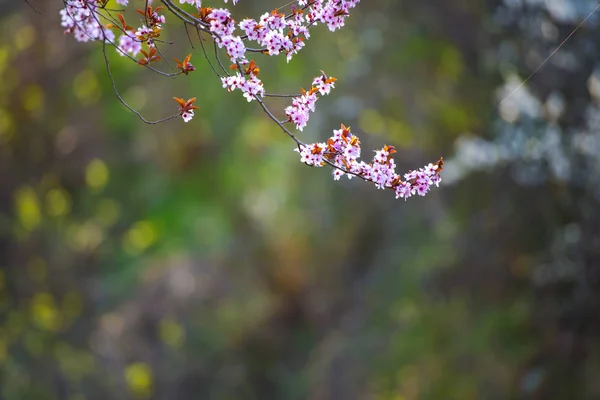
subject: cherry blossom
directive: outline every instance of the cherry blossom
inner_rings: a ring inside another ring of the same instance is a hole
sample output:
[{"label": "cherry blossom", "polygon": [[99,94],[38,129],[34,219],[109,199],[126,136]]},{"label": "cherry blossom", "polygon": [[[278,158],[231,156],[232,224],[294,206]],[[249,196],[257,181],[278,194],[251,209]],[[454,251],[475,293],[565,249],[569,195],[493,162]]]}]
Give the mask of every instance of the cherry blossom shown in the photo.
[{"label": "cherry blossom", "polygon": [[292,105],[285,108],[285,113],[291,123],[292,121],[301,132],[307,124],[310,116],[310,112],[315,112],[315,104],[318,98],[317,93],[324,95],[329,94],[334,85],[336,78],[329,78],[322,70],[322,75],[313,79],[313,87],[307,92],[303,90],[301,96],[295,97],[292,101]]},{"label": "cherry blossom", "polygon": [[180,4],[184,4],[187,3],[192,5],[198,8],[202,7],[201,6],[202,0],[180,0]]},{"label": "cherry blossom", "polygon": [[242,39],[238,36],[233,36],[229,35],[222,38],[219,43],[219,46],[225,48],[228,55],[233,63],[240,62],[245,63],[246,61],[245,57],[246,49]]},{"label": "cherry blossom", "polygon": [[186,101],[180,98],[175,97],[173,98],[179,105],[179,112],[183,120],[187,123],[193,118],[194,114],[194,110],[199,108],[193,104],[196,99],[195,97],[190,99]]},{"label": "cherry blossom", "polygon": [[[202,7],[202,0],[178,0],[184,7],[195,7],[194,12],[182,11],[169,0],[161,1],[173,15],[199,32],[198,38],[204,42],[201,32],[208,34],[214,42],[218,66],[211,64],[220,77],[223,88],[231,92],[239,90],[248,102],[257,101],[270,117],[296,142],[301,162],[314,167],[331,166],[333,180],[357,177],[372,183],[378,189],[395,191],[396,197],[406,199],[415,195],[423,196],[440,183],[443,160],[401,175],[396,172],[396,165],[392,155],[397,152],[393,146],[386,146],[373,152],[370,162],[360,161],[362,152],[359,139],[342,124],[326,142],[304,144],[286,126],[291,123],[297,131],[303,131],[316,107],[317,100],[322,96],[329,95],[335,87],[336,78],[327,76],[324,72],[314,78],[308,90],[301,89],[299,95],[282,95],[291,98],[291,104],[279,111],[286,116],[280,121],[267,106],[268,94],[259,76],[260,70],[255,60],[247,60],[248,53],[272,56],[284,55],[287,63],[304,48],[311,37],[310,29],[320,24],[325,25],[332,32],[342,28],[352,9],[358,5],[359,0],[296,0],[285,14],[276,9],[262,14],[258,19],[244,18],[237,24],[228,8]],[[187,75],[197,69],[190,63],[191,53],[181,61],[175,58],[176,66],[169,65],[173,73],[158,71],[153,65],[163,62],[160,39],[166,19],[161,13],[162,5],[154,8],[146,2],[145,9],[136,11],[144,17],[136,27],[129,26],[121,13],[113,14],[104,8],[105,0],[67,0],[60,14],[65,33],[72,33],[77,41],[100,41],[115,46],[119,55],[134,58],[143,55],[136,63],[149,68],[166,76]],[[186,99],[174,97],[179,106],[178,113],[168,119],[180,116],[185,123],[193,120],[196,97]],[[218,49],[225,53],[231,62],[229,73],[221,62]],[[130,0],[116,0],[118,5],[127,6]],[[206,61],[212,63],[205,50]],[[103,25],[99,21],[115,22]],[[120,36],[115,44],[115,33]]]},{"label": "cherry blossom", "polygon": [[334,130],[332,135],[326,143],[303,144],[294,150],[300,153],[300,161],[310,166],[321,167],[328,164],[334,167],[332,174],[334,180],[339,180],[342,176],[346,176],[350,179],[356,175],[364,180],[374,183],[377,188],[394,190],[397,198],[407,199],[413,195],[425,196],[429,191],[432,185],[438,186],[441,181],[440,173],[444,167],[442,158],[435,164],[429,164],[416,171],[410,171],[404,175],[404,181],[395,171],[396,165],[392,156],[396,151],[393,146],[385,146],[381,149],[375,151],[371,163],[366,163],[358,160],[361,154],[360,141],[349,129],[342,124],[340,130]]},{"label": "cherry blossom", "polygon": [[105,26],[101,25],[96,14],[98,6],[95,3],[84,0],[68,0],[65,4],[65,8],[60,10],[61,20],[61,26],[65,27],[65,33],[72,33],[77,41],[86,42],[96,40],[105,40],[110,42],[114,41],[115,34]]},{"label": "cherry blossom", "polygon": [[117,52],[122,56],[129,53],[132,57],[136,57],[138,53],[142,50],[142,44],[133,35],[126,34],[122,34],[119,39],[119,43],[117,48]]}]

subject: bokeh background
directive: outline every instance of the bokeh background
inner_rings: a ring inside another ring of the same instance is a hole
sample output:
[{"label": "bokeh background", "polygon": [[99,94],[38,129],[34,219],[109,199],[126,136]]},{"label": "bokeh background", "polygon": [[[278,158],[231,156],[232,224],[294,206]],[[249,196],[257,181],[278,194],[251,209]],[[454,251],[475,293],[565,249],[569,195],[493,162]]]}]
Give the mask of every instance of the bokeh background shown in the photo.
[{"label": "bokeh background", "polygon": [[[0,400],[211,399],[600,399],[599,297],[600,293],[600,12],[594,14],[524,86],[499,105],[598,4],[590,0],[419,1],[369,0],[360,3],[343,30],[330,34],[323,26],[315,29],[307,47],[287,65],[284,59],[258,59],[263,79],[272,92],[295,93],[323,70],[339,79],[331,96],[321,98],[317,112],[300,137],[307,142],[325,139],[343,122],[362,138],[365,153],[386,143],[398,147],[397,164],[402,171],[446,158],[442,186],[425,197],[401,201],[358,180],[334,182],[328,170],[302,166],[291,142],[254,103],[248,104],[239,93],[226,93],[196,45],[192,51],[181,24],[167,24],[165,53],[181,59],[191,50],[196,72],[175,79],[156,76],[109,50],[115,82],[124,98],[151,120],[177,112],[172,97],[198,97],[196,116],[188,125],[179,119],[156,125],[144,124],[115,99],[99,43],[79,44],[61,31],[58,0],[4,0],[0,2]],[[281,3],[241,0],[235,16],[257,16]],[[274,110],[282,110],[287,100],[271,101]]]}]

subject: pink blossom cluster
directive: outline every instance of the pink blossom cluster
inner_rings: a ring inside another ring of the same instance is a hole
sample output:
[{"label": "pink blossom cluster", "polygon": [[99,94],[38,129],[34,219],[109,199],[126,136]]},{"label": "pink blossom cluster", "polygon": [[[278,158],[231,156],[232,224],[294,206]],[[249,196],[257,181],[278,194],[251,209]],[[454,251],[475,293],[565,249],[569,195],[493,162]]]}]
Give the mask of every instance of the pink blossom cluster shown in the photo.
[{"label": "pink blossom cluster", "polygon": [[285,108],[285,113],[291,123],[292,121],[301,132],[307,124],[310,116],[310,112],[315,112],[315,104],[318,99],[317,94],[318,92],[322,95],[329,94],[334,85],[336,79],[328,77],[322,71],[322,75],[314,78],[311,89],[307,92],[303,91],[302,95],[295,97],[292,101],[292,105]]},{"label": "pink blossom cluster", "polygon": [[234,35],[236,29],[235,22],[231,17],[230,11],[221,7],[220,9],[212,9],[206,18],[210,21],[210,31],[213,35],[213,37],[220,49],[224,47],[232,63],[240,62],[243,64],[247,63],[245,55],[246,51],[246,47],[241,37]]},{"label": "pink blossom cluster", "polygon": [[253,19],[247,18],[239,23],[239,28],[244,32],[247,39],[258,42],[260,46],[266,50],[265,53],[272,56],[278,55],[282,52],[286,54],[286,59],[289,62],[294,54],[297,54],[300,49],[304,47],[304,40],[309,38],[308,23],[302,12],[294,12],[290,17],[286,19],[285,15],[274,10],[270,13],[265,13],[260,17],[259,22]]},{"label": "pink blossom cluster", "polygon": [[361,156],[360,140],[350,132],[350,128],[342,125],[340,130],[334,130],[332,135],[326,143],[317,143],[302,145],[294,150],[299,152],[301,161],[308,165],[319,167],[329,164],[334,167],[333,174],[334,180],[338,180],[345,174],[349,179],[356,175],[364,180],[374,183],[378,189],[387,189],[394,190],[397,198],[407,199],[413,195],[425,196],[433,185],[438,186],[441,181],[440,173],[444,162],[440,159],[436,164],[429,164],[416,171],[410,171],[402,177],[395,172],[395,162],[391,155],[397,151],[391,146],[385,146],[381,149],[376,151],[371,163],[366,163],[357,159]]},{"label": "pink blossom cluster", "polygon": [[161,24],[166,22],[164,15],[160,15],[156,12],[154,12],[149,16],[153,24],[151,28],[144,25],[138,28],[134,33],[132,29],[123,30],[125,31],[119,38],[119,43],[117,47],[117,52],[122,56],[128,54],[135,58],[142,49],[142,44],[145,44],[149,47],[155,47],[154,39],[158,36],[162,28]]},{"label": "pink blossom cluster", "polygon": [[72,33],[77,41],[86,42],[96,40],[106,40],[112,42],[115,36],[111,30],[100,24],[97,12],[97,6],[95,2],[84,0],[67,0],[64,8],[60,10],[61,20],[61,24],[65,29],[65,33]]},{"label": "pink blossom cluster", "polygon": [[[202,4],[202,0],[180,0],[180,4],[184,4],[187,3],[193,5],[198,8],[201,8]],[[237,4],[239,0],[233,0],[233,4],[234,6]],[[228,0],[224,0],[225,3],[228,3]]]},{"label": "pink blossom cluster", "polygon": [[237,89],[242,91],[244,97],[250,102],[258,97],[256,96],[264,97],[265,92],[262,81],[253,73],[249,73],[247,78],[238,72],[235,74],[237,75],[221,77],[223,88],[227,88],[230,92]]},{"label": "pink blossom cluster", "polygon": [[[344,26],[345,20],[360,0],[296,0],[287,16],[276,9],[261,16],[258,20],[245,18],[238,25],[227,8],[202,8],[202,0],[179,0],[180,4],[190,4],[198,9],[199,28],[210,32],[217,46],[225,50],[236,73],[221,78],[223,87],[229,91],[240,90],[248,101],[259,100],[271,118],[281,125],[261,101],[265,94],[263,83],[258,77],[260,71],[254,60],[248,61],[245,54],[252,52],[274,56],[285,53],[287,62],[305,46],[305,41],[310,38],[309,28],[319,24],[326,25],[332,32]],[[433,185],[438,186],[441,181],[440,173],[443,168],[443,159],[402,175],[396,173],[396,165],[392,155],[397,151],[390,145],[375,151],[370,164],[359,160],[361,153],[360,140],[343,125],[326,142],[307,144],[297,141],[301,161],[312,166],[321,167],[327,164],[333,167],[333,179],[338,180],[345,175],[350,179],[355,176],[373,183],[379,189],[390,189],[396,193],[396,198],[407,199],[414,195],[425,196]],[[141,52],[144,57],[136,62],[142,66],[162,59],[154,41],[160,36],[165,17],[157,13],[163,7],[150,7],[151,0],[147,0],[145,10],[136,10],[144,16],[146,23],[137,29],[126,24],[125,19],[121,14],[117,14],[121,27],[111,13],[100,14],[99,9],[107,2],[99,0],[65,0],[65,7],[60,12],[65,33],[73,33],[77,41],[104,40],[116,46],[119,54],[135,57]],[[323,73],[314,78],[310,90],[293,97],[292,104],[285,108],[286,121],[294,124],[301,132],[306,125],[319,97],[329,94],[335,86],[336,79]],[[186,123],[193,118],[196,98],[185,99],[174,97],[179,106],[178,113]],[[196,70],[190,62],[191,53],[182,61],[175,59],[179,73],[187,74]],[[111,28],[118,29],[121,34],[117,44],[113,43],[115,36]],[[100,18],[106,18],[117,23],[104,26],[100,23]],[[248,40],[258,43],[258,48],[247,47]],[[115,0],[119,5],[127,6],[130,0]],[[242,34],[236,34],[238,27]],[[234,6],[237,0],[231,0]],[[293,137],[285,127],[285,131]]]},{"label": "pink blossom cluster", "polygon": [[[257,20],[247,18],[239,23],[239,28],[244,32],[244,36],[236,35],[236,22],[231,18],[230,11],[224,8],[211,9],[207,18],[210,23],[210,31],[219,47],[225,49],[232,62],[246,64],[247,47],[243,40],[257,41],[264,54],[274,56],[285,52],[288,62],[305,45],[304,41],[310,37],[309,27],[319,23],[326,24],[331,32],[343,26],[345,19],[360,0],[297,0],[297,7],[292,5],[292,13],[287,16],[275,10],[269,13],[265,13]],[[65,9],[61,10],[62,24],[68,32],[72,32],[78,41],[84,41],[105,39],[114,42],[114,32],[99,23],[98,0],[67,0]],[[119,53],[136,54],[141,50],[127,37],[119,38]],[[180,4],[189,4],[199,9],[203,6],[201,0],[180,0]],[[121,6],[127,6],[130,0],[116,0]],[[237,4],[237,0],[233,0],[233,5]]]},{"label": "pink blossom cluster", "polygon": [[138,53],[142,50],[142,45],[140,41],[132,34],[126,32],[119,37],[119,41],[117,49],[118,54],[125,57],[125,54],[129,54],[133,57],[136,57]]},{"label": "pink blossom cluster", "polygon": [[198,8],[200,8],[202,5],[202,0],[180,0],[180,4],[185,4],[187,3],[192,5]]},{"label": "pink blossom cluster", "polygon": [[210,31],[216,35],[216,40],[220,40],[222,37],[233,35],[236,29],[235,22],[231,17],[230,10],[223,8],[216,9],[211,9],[211,11],[206,18],[210,21]]},{"label": "pink blossom cluster", "polygon": [[[166,22],[164,15],[160,15],[155,11],[147,17],[151,22],[151,27],[147,27],[143,25],[134,32],[134,28],[125,25],[122,19],[123,27],[118,27],[113,24],[101,25],[100,21],[107,17],[99,12],[99,0],[67,0],[65,3],[65,8],[60,10],[61,20],[61,25],[66,28],[65,33],[73,33],[76,40],[83,42],[98,40],[105,40],[113,44],[115,40],[115,35],[111,28],[118,28],[122,33],[118,41],[117,48],[117,52],[121,55],[129,54],[134,57],[142,50],[142,41],[151,47],[154,45],[153,39],[162,28],[161,24]],[[116,0],[117,3],[123,6],[127,6],[130,0]]]},{"label": "pink blossom cluster", "polygon": [[[357,5],[360,0],[330,0],[326,2],[320,1],[314,1],[309,9],[308,20],[311,21],[318,21],[327,25],[329,30],[332,32],[344,26],[345,18],[349,15],[349,11]],[[298,0],[300,5],[305,5],[312,2],[309,0]]]},{"label": "pink blossom cluster", "polygon": [[136,57],[139,52],[142,51],[142,44],[146,44],[150,48],[155,47],[155,43],[154,40],[159,37],[162,29],[162,24],[166,23],[166,18],[151,7],[149,7],[146,15],[149,26],[143,24],[134,33],[132,27],[127,26],[124,22],[123,34],[119,37],[119,44],[116,51],[121,55],[129,54],[133,57]]},{"label": "pink blossom cluster", "polygon": [[220,48],[225,48],[228,55],[233,63],[239,62],[246,65],[247,61],[245,56],[246,52],[246,48],[244,43],[242,39],[238,36],[229,35],[223,37],[219,40],[215,39]]},{"label": "pink blossom cluster", "polygon": [[[344,25],[344,21],[350,10],[358,4],[359,0],[330,0],[325,2],[317,0],[309,1],[298,0],[299,9],[293,6],[291,15],[287,16],[275,10],[269,13],[264,13],[258,20],[247,18],[241,21],[237,26],[245,33],[243,37],[236,35],[236,23],[228,10],[224,8],[212,9],[207,18],[210,22],[210,31],[219,47],[225,49],[232,62],[247,62],[245,55],[247,49],[243,39],[257,42],[265,54],[273,56],[285,53],[287,62],[305,46],[304,41],[310,37],[309,27],[321,23],[326,24],[332,32]],[[190,3],[200,8],[201,0],[179,0],[183,3]]]},{"label": "pink blossom cluster", "polygon": [[[153,38],[155,31],[156,30],[151,28],[144,26],[146,25],[143,25],[137,29],[135,33],[135,36],[137,40],[141,42],[145,42],[146,45],[150,47],[155,47]],[[158,29],[162,28],[160,27],[162,26],[158,25]]]},{"label": "pink blossom cluster", "polygon": [[[184,4],[187,3],[193,5],[198,8],[201,8],[202,4],[202,0],[180,0],[180,4]],[[237,4],[239,0],[233,0],[233,4],[234,6]],[[224,0],[225,3],[228,3],[228,0]]]},{"label": "pink blossom cluster", "polygon": [[357,5],[360,0],[330,0],[326,2],[319,0],[298,0],[299,9],[293,9],[291,15],[287,17],[276,10],[262,15],[258,21],[248,18],[240,22],[239,26],[249,40],[258,42],[261,47],[265,48],[268,54],[274,56],[284,52],[288,63],[294,54],[298,53],[305,45],[304,41],[310,37],[309,28],[319,23],[327,24],[328,28],[333,31],[344,25],[344,19],[348,16],[349,10]]},{"label": "pink blossom cluster", "polygon": [[285,113],[289,120],[295,124],[297,129],[301,131],[307,124],[310,117],[310,112],[315,112],[315,104],[318,98],[316,94],[316,90],[311,90],[304,93],[300,96],[293,98],[291,106],[286,107]]},{"label": "pink blossom cluster", "polygon": [[321,70],[321,75],[314,78],[312,84],[312,85],[321,95],[330,94],[331,90],[335,87],[334,84],[337,79],[332,77],[327,77],[326,73]]}]

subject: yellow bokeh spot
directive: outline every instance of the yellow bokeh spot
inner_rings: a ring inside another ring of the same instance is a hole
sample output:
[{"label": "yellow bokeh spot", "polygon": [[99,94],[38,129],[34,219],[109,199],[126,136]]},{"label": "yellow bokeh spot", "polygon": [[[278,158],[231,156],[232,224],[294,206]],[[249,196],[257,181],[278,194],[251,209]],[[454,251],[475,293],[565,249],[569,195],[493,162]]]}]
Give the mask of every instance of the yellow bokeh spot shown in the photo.
[{"label": "yellow bokeh spot", "polygon": [[148,221],[139,221],[134,224],[125,235],[125,247],[128,252],[133,253],[138,253],[150,247],[157,239],[157,231],[155,225]]},{"label": "yellow bokeh spot", "polygon": [[94,159],[87,166],[85,175],[86,179],[86,183],[93,189],[100,189],[106,185],[109,179],[109,170],[106,164],[102,160],[98,159]]},{"label": "yellow bokeh spot", "polygon": [[9,50],[8,46],[4,46],[0,48],[0,75],[4,71],[8,64],[9,57]]},{"label": "yellow bokeh spot", "polygon": [[68,233],[69,243],[74,250],[79,251],[91,251],[97,248],[101,244],[104,239],[104,231],[98,224],[88,221],[79,226],[75,225],[70,228]]},{"label": "yellow bokeh spot", "polygon": [[28,262],[27,267],[27,271],[30,278],[36,282],[43,282],[46,276],[47,272],[47,265],[45,260],[41,257],[37,257]]},{"label": "yellow bokeh spot", "polygon": [[123,99],[133,108],[137,110],[143,109],[146,104],[148,99],[148,91],[145,87],[141,86],[133,86],[126,91],[123,95]]},{"label": "yellow bokeh spot", "polygon": [[31,112],[39,110],[43,106],[44,100],[44,96],[42,88],[38,85],[33,84],[26,87],[23,91],[21,96],[22,102],[23,107],[26,111]]},{"label": "yellow bokeh spot", "polygon": [[26,231],[31,231],[38,227],[41,221],[41,216],[38,198],[34,190],[28,186],[23,186],[16,191],[15,196],[16,213],[20,223]]},{"label": "yellow bokeh spot", "polygon": [[96,209],[95,218],[98,222],[100,224],[105,227],[109,227],[116,223],[119,217],[120,213],[120,208],[119,204],[115,201],[111,199],[102,199],[98,204]]},{"label": "yellow bokeh spot", "polygon": [[159,335],[162,341],[166,344],[173,347],[178,347],[182,344],[184,337],[184,331],[181,325],[171,320],[161,320],[159,326]]},{"label": "yellow bokeh spot", "polygon": [[48,293],[38,293],[33,299],[31,305],[31,316],[35,325],[42,329],[50,331],[55,331],[61,326],[61,317],[57,309],[53,297]]},{"label": "yellow bokeh spot", "polygon": [[142,396],[146,396],[151,393],[152,383],[152,376],[151,371],[147,364],[139,362],[129,365],[125,370],[125,378],[129,387],[134,394]]},{"label": "yellow bokeh spot", "polygon": [[12,137],[14,130],[14,125],[13,120],[9,113],[5,110],[0,108],[0,142],[8,142]]},{"label": "yellow bokeh spot", "polygon": [[244,132],[242,138],[244,142],[240,143],[244,149],[248,149],[249,146],[254,149],[264,148],[268,143],[272,143],[275,140],[283,139],[282,142],[285,142],[283,135],[274,135],[274,129],[272,124],[269,124],[269,121],[263,118],[253,116],[245,119],[240,132]]},{"label": "yellow bokeh spot", "polygon": [[68,195],[64,190],[58,189],[51,189],[46,195],[46,207],[48,214],[53,217],[58,217],[64,215],[68,213],[70,209],[70,201]]},{"label": "yellow bokeh spot", "polygon": [[26,49],[31,46],[34,42],[36,37],[36,31],[32,25],[24,25],[18,29],[15,34],[14,39],[14,43],[17,50],[21,51]]},{"label": "yellow bokeh spot", "polygon": [[73,85],[74,93],[78,100],[87,105],[95,103],[100,99],[101,93],[100,85],[96,76],[92,70],[87,69],[82,71],[74,78]]},{"label": "yellow bokeh spot", "polygon": [[385,122],[382,116],[375,110],[371,109],[366,109],[368,110],[363,111],[359,117],[359,127],[365,132],[373,134],[380,133],[384,132],[385,128]]}]

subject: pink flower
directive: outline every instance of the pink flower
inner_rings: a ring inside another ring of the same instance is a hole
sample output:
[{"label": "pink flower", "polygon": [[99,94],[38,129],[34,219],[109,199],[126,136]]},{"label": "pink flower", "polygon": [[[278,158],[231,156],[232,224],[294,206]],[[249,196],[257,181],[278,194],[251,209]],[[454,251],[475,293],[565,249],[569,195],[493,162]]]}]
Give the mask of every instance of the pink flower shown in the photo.
[{"label": "pink flower", "polygon": [[334,168],[332,173],[334,181],[335,180],[339,180],[345,174],[342,170],[335,168]]},{"label": "pink flower", "polygon": [[221,38],[219,45],[221,47],[225,47],[227,53],[233,63],[239,62],[245,62],[246,60],[245,56],[246,48],[242,39],[238,36],[230,36],[232,35]]},{"label": "pink flower", "polygon": [[195,6],[195,7],[200,8],[202,0],[180,0],[180,4],[183,4],[188,3]]},{"label": "pink flower", "polygon": [[400,182],[396,188],[395,193],[396,191],[396,198],[401,198],[408,199],[411,195],[411,185],[405,182]]},{"label": "pink flower", "polygon": [[77,41],[84,42],[99,40],[111,42],[114,40],[114,33],[104,26],[100,25],[99,21],[100,19],[97,15],[98,6],[93,2],[89,2],[85,0],[67,0],[64,8],[59,11],[61,18],[61,24],[65,29],[65,33],[72,33]]},{"label": "pink flower", "polygon": [[269,53],[269,55],[278,55],[283,46],[284,36],[282,32],[270,30],[265,36],[261,43],[261,45],[265,46]]},{"label": "pink flower", "polygon": [[316,143],[309,145],[305,146],[301,146],[301,149],[296,148],[295,151],[300,151],[301,161],[309,165],[315,166],[319,167],[324,165],[323,157],[325,153],[326,145],[325,143]]},{"label": "pink flower", "polygon": [[406,180],[402,181],[400,177],[395,171],[396,166],[394,161],[390,156],[396,152],[393,146],[385,146],[381,149],[376,151],[372,163],[368,164],[357,159],[360,155],[360,140],[351,133],[350,129],[342,125],[340,130],[333,130],[333,134],[326,143],[318,143],[303,145],[299,150],[302,162],[308,165],[319,167],[324,166],[327,162],[335,167],[332,174],[334,180],[338,180],[345,175],[350,179],[354,176],[358,176],[367,181],[374,183],[377,188],[394,190],[397,198],[407,199],[413,195],[425,196],[434,184],[438,185],[441,180],[440,174],[443,166],[442,158],[435,164],[429,164],[416,171],[410,171],[404,175]]},{"label": "pink flower", "polygon": [[265,93],[262,81],[255,75],[251,73],[248,79],[247,79],[238,72],[233,76],[229,76],[221,78],[223,88],[227,88],[228,91],[232,91],[238,89],[242,91],[244,96],[247,100],[249,102],[253,100],[258,96],[263,97]]},{"label": "pink flower", "polygon": [[180,108],[179,112],[183,119],[187,123],[193,118],[195,109],[198,109],[198,107],[193,105],[196,99],[195,97],[188,100],[187,101],[181,98],[172,98],[178,103]]},{"label": "pink flower", "polygon": [[189,122],[192,119],[194,115],[194,111],[183,111],[181,115],[185,123]]},{"label": "pink flower", "polygon": [[313,92],[310,91],[298,97],[295,97],[292,101],[292,105],[287,107],[285,111],[286,116],[288,116],[289,120],[295,124],[296,124],[296,129],[302,131],[305,126],[306,126],[310,116],[310,111],[314,112],[315,108],[315,104],[317,100],[317,95]]},{"label": "pink flower", "polygon": [[122,56],[129,53],[132,57],[136,57],[138,53],[142,50],[142,46],[140,42],[133,37],[126,34],[122,34],[119,39],[119,43],[117,49],[118,53]]},{"label": "pink flower", "polygon": [[329,94],[334,87],[334,83],[335,83],[337,79],[332,77],[331,78],[327,77],[325,73],[322,70],[322,75],[314,79],[312,85],[317,88],[321,95]]}]

